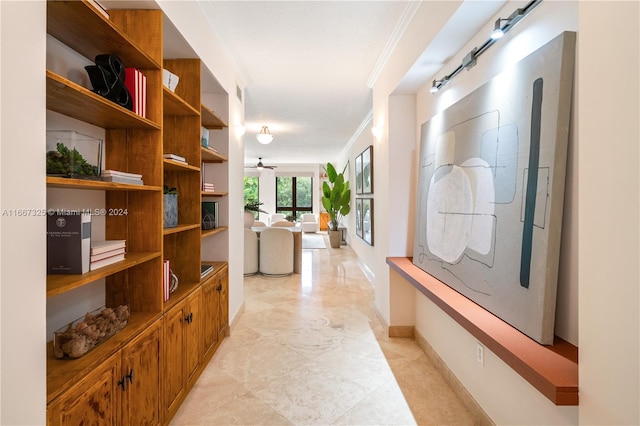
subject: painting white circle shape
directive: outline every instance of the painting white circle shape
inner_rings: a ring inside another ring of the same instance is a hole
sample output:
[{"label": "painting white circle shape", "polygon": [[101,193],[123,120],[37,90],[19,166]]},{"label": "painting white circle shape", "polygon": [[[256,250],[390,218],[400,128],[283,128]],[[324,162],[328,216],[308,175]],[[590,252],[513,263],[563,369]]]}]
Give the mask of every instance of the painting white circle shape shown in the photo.
[{"label": "painting white circle shape", "polygon": [[494,181],[492,171],[487,162],[480,158],[475,157],[469,159],[461,164],[461,166],[467,175],[471,189],[473,207],[472,224],[467,247],[483,255],[488,254],[491,249],[492,244],[495,207],[495,196]]},{"label": "painting white circle shape", "polygon": [[473,201],[470,184],[467,176],[463,169],[455,165],[450,167],[449,173],[443,174],[439,173],[440,169],[432,176],[429,187],[427,199],[426,225],[426,238],[429,251],[441,259],[449,263],[455,263],[460,259],[466,248],[472,223]]}]

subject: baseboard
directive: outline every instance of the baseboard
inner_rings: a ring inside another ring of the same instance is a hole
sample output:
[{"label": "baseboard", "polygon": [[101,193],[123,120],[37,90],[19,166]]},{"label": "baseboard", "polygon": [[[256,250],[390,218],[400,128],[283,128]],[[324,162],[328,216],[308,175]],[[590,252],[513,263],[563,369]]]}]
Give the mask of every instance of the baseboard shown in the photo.
[{"label": "baseboard", "polygon": [[414,338],[427,356],[433,363],[442,376],[470,413],[474,417],[476,425],[490,425],[495,426],[495,424],[478,403],[459,380],[453,373],[442,359],[416,328],[414,331]]},{"label": "baseboard", "polygon": [[229,322],[229,327],[227,328],[226,335],[228,337],[236,326],[242,314],[244,313],[245,309],[245,302],[243,299],[242,303],[231,320]]},{"label": "baseboard", "polygon": [[414,332],[415,326],[388,326],[388,337],[395,338],[414,338]]}]

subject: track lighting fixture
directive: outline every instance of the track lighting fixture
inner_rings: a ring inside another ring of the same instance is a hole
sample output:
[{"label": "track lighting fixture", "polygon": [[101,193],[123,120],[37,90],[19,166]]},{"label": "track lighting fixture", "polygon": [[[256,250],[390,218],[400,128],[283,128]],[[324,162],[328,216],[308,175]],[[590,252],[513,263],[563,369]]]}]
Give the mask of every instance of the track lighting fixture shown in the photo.
[{"label": "track lighting fixture", "polygon": [[532,0],[523,8],[518,8],[507,18],[499,18],[495,21],[494,28],[489,39],[479,47],[476,47],[466,54],[462,61],[462,64],[456,68],[453,72],[439,79],[434,79],[430,91],[433,95],[434,94],[464,69],[470,69],[476,64],[477,58],[499,39],[517,23],[533,10],[537,6],[543,1],[541,0]]}]

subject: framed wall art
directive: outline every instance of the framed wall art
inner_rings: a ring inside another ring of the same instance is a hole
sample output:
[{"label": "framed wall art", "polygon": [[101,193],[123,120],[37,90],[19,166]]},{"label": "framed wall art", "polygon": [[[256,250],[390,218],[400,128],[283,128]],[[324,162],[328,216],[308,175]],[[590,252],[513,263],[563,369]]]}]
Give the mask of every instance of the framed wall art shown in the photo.
[{"label": "framed wall art", "polygon": [[363,238],[363,215],[362,217],[363,209],[362,198],[356,198],[356,204],[355,202],[356,208],[356,235],[361,238]]},{"label": "framed wall art", "polygon": [[363,179],[362,158],[362,154],[360,154],[355,158],[356,188],[356,194],[360,195],[361,194],[363,193]]},{"label": "framed wall art", "polygon": [[373,204],[374,200],[371,198],[361,198],[362,206],[362,239],[370,245],[373,246],[374,244],[374,219]]},{"label": "framed wall art", "polygon": [[369,146],[361,153],[362,161],[362,174],[363,178],[362,187],[362,194],[372,194],[373,192],[373,146]]}]

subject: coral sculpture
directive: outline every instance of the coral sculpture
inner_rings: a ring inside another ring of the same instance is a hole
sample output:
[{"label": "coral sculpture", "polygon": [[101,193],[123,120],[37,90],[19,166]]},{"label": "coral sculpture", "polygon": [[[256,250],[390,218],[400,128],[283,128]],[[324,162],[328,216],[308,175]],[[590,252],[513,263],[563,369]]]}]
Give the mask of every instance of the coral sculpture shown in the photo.
[{"label": "coral sculpture", "polygon": [[116,308],[104,308],[94,313],[87,313],[84,318],[69,325],[64,331],[56,332],[54,340],[54,356],[57,358],[79,358],[104,341],[125,327],[128,321],[130,313],[128,305],[121,305]]}]

